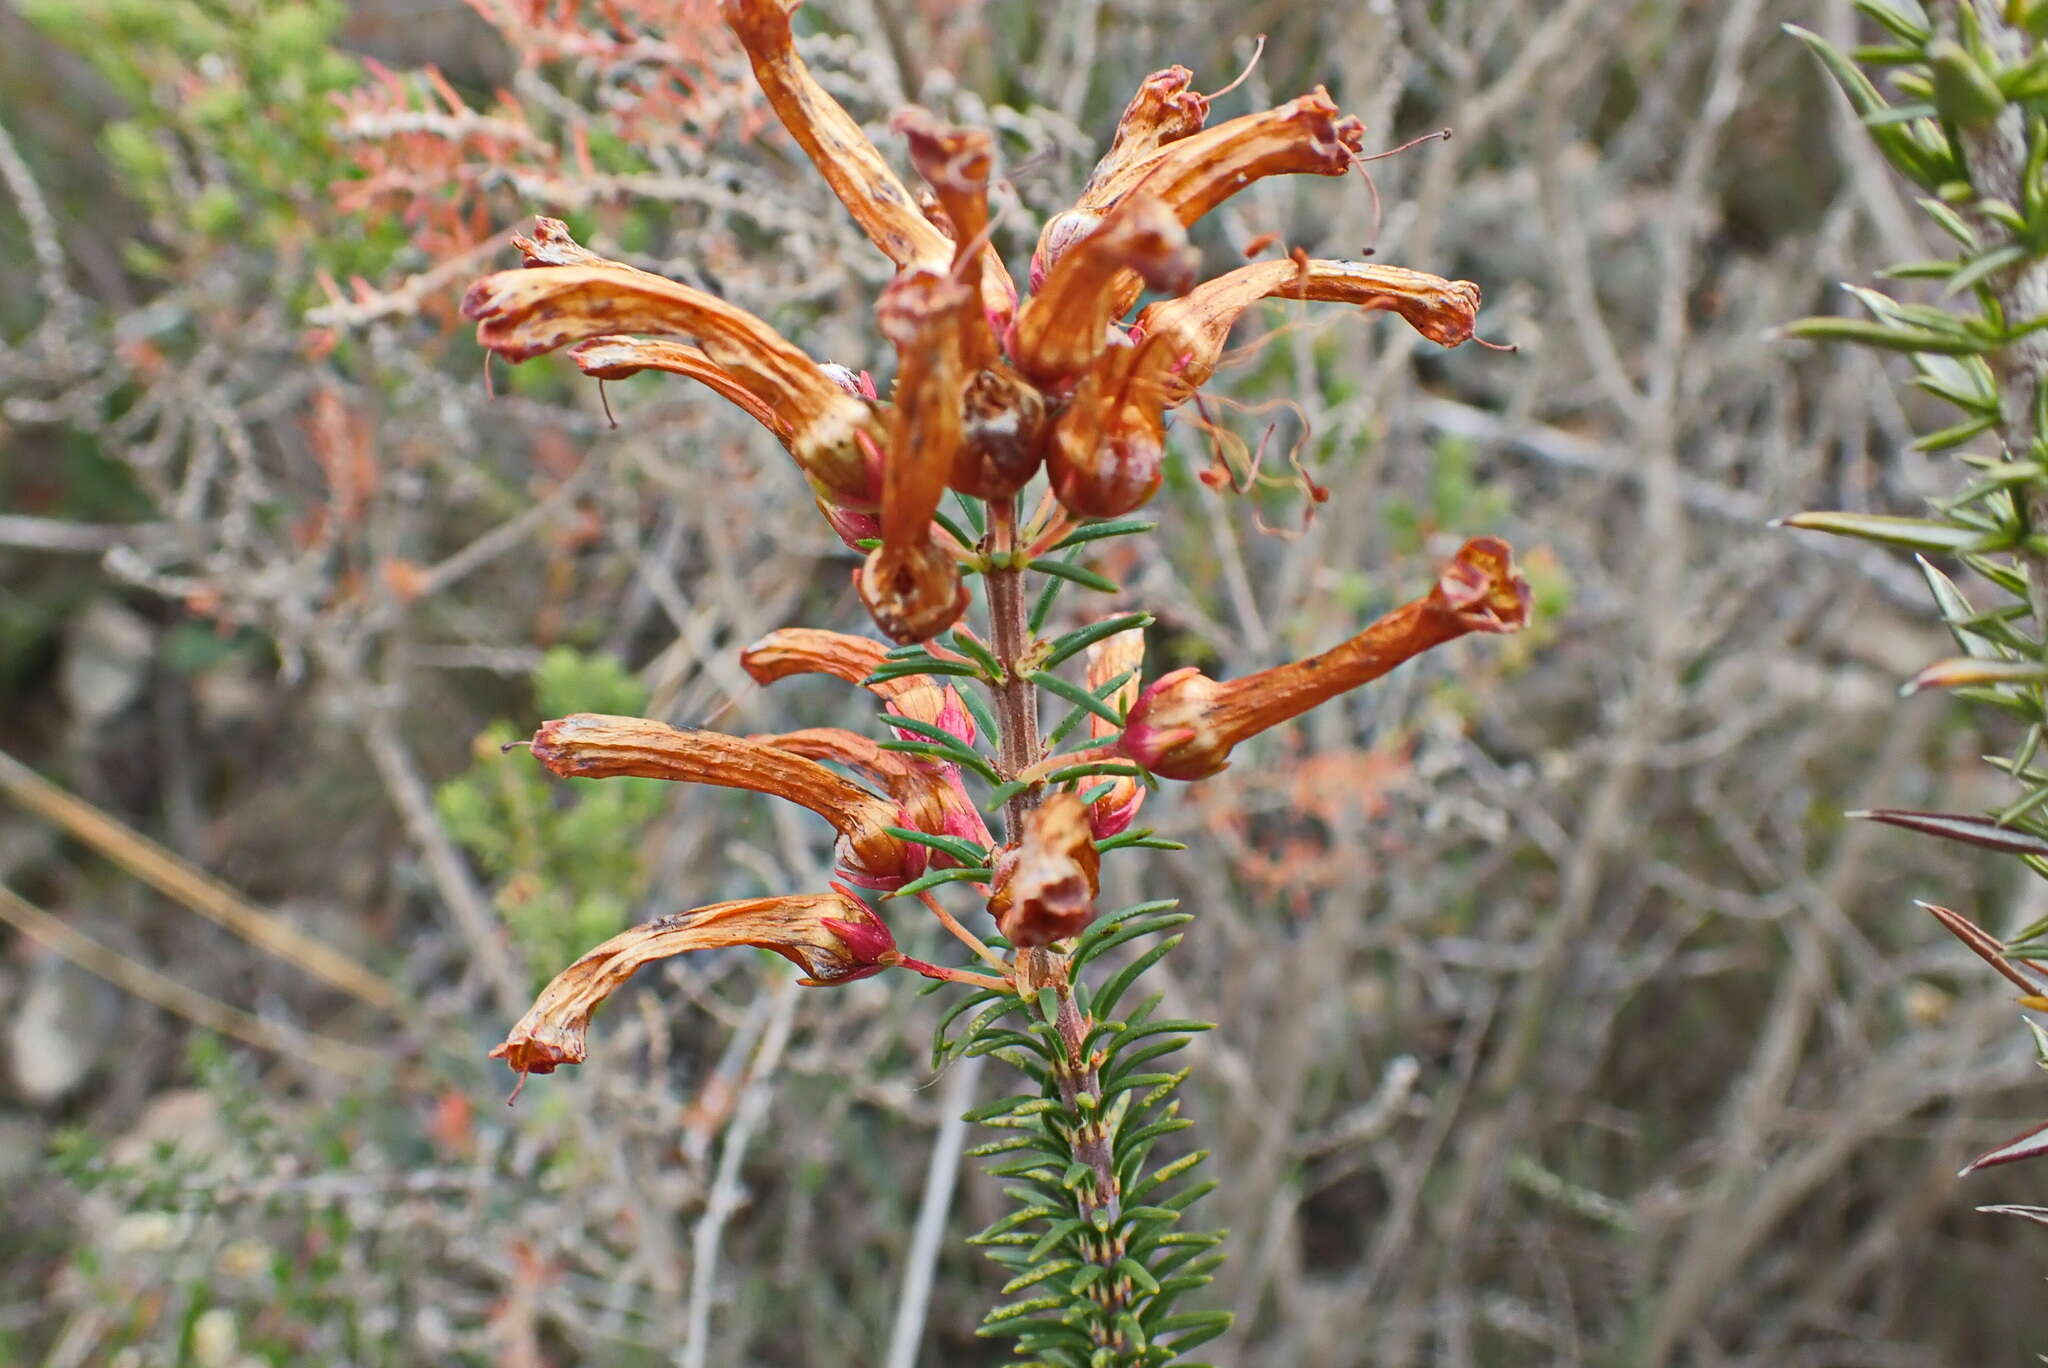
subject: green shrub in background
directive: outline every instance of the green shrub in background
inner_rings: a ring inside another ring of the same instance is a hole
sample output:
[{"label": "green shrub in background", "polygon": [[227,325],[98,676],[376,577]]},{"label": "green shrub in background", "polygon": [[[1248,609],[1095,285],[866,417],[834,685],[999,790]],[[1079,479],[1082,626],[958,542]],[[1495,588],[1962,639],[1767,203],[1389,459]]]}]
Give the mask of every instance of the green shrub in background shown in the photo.
[{"label": "green shrub in background", "polygon": [[[504,764],[500,748],[519,737],[511,722],[496,722],[475,739],[476,764],[438,789],[437,804],[448,829],[495,882],[495,903],[524,955],[544,982],[549,970],[623,929],[647,879],[639,843],[664,802],[661,781],[639,779],[554,781],[536,767]],[[537,711],[544,717],[586,712],[633,714],[645,707],[646,691],[618,661],[558,646],[547,653],[532,677]]]}]

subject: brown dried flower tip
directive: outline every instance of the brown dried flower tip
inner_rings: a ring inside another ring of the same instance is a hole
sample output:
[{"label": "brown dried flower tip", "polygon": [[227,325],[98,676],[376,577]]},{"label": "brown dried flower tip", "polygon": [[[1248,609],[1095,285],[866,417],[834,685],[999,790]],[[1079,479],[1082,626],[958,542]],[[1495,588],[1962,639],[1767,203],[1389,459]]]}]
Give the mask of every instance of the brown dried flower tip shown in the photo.
[{"label": "brown dried flower tip", "polygon": [[879,494],[877,466],[881,431],[869,404],[843,390],[814,361],[755,316],[702,291],[649,273],[598,266],[531,267],[494,273],[474,283],[463,300],[464,314],[478,321],[478,343],[516,363],[584,339],[627,333],[694,336],[709,359],[775,413],[792,454],[823,497],[852,508],[872,508]]},{"label": "brown dried flower tip", "polygon": [[582,1063],[586,1056],[586,1031],[593,1012],[643,965],[693,951],[743,945],[772,950],[802,968],[806,987],[836,984],[867,977],[885,967],[895,944],[886,927],[862,902],[842,892],[723,902],[675,914],[630,929],[596,946],[555,977],[489,1057],[504,1060],[520,1074],[553,1072],[559,1065]]},{"label": "brown dried flower tip", "polygon": [[945,491],[962,435],[964,382],[959,335],[962,302],[971,302],[964,287],[943,275],[920,271],[900,274],[885,289],[877,308],[881,330],[897,347],[899,368],[889,423],[890,447],[883,473],[881,545],[872,552],[857,577],[859,592],[879,627],[898,642],[925,641],[958,620],[968,600],[957,561],[934,538],[932,518]]},{"label": "brown dried flower tip", "polygon": [[1147,192],[1132,193],[1092,230],[1066,250],[1046,275],[1042,285],[1019,311],[1009,344],[1012,357],[1022,374],[1043,384],[1067,381],[1087,368],[1110,344],[1110,325],[1124,310],[1117,305],[1121,280],[1132,273],[1155,289],[1177,293],[1192,286],[1199,257],[1188,241],[1185,228],[1166,203]]},{"label": "brown dried flower tip", "polygon": [[1399,267],[1358,262],[1302,259],[1254,263],[1205,282],[1182,297],[1153,303],[1137,316],[1132,334],[1156,344],[1147,354],[1168,407],[1185,402],[1212,376],[1234,324],[1258,300],[1275,297],[1353,304],[1365,310],[1395,311],[1428,340],[1453,348],[1471,339],[1481,301],[1478,285]]},{"label": "brown dried flower tip", "polygon": [[1234,746],[1331,698],[1365,684],[1432,647],[1473,632],[1504,633],[1520,629],[1527,621],[1529,589],[1513,565],[1511,548],[1499,538],[1469,540],[1443,572],[1429,594],[1387,614],[1353,638],[1321,654],[1221,684],[1191,668],[1174,671],[1149,686],[1131,710],[1117,748],[1161,777],[1184,780],[1207,778],[1226,767]]},{"label": "brown dried flower tip", "polygon": [[899,824],[896,804],[866,790],[815,762],[768,744],[704,730],[685,731],[653,720],[597,714],[577,714],[543,723],[531,741],[532,752],[549,770],[563,777],[599,778],[629,776],[708,784],[769,794],[804,806],[826,818],[839,833],[840,859],[849,879],[866,887],[891,888],[924,872],[924,848],[889,834],[888,828]]},{"label": "brown dried flower tip", "polygon": [[1094,918],[1099,881],[1099,861],[1087,809],[1073,792],[1058,792],[1026,815],[1020,840],[997,854],[995,883],[988,905],[1001,933],[1019,948],[1041,946],[1081,933]]}]

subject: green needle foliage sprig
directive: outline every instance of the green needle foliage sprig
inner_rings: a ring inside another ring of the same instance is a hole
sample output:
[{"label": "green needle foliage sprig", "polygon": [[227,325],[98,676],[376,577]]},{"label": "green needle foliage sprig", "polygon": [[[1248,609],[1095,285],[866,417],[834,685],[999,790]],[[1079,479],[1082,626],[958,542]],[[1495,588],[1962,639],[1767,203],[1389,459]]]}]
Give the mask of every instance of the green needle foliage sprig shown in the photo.
[{"label": "green needle foliage sprig", "polygon": [[[1281,173],[1344,175],[1362,157],[1363,127],[1320,91],[1214,126],[1184,67],[1146,79],[1076,207],[1044,226],[1021,294],[990,238],[991,139],[910,109],[893,122],[930,194],[920,203],[796,55],[787,0],[728,0],[723,9],[772,107],[896,271],[875,309],[896,368],[886,404],[866,373],[815,361],[758,317],[704,292],[587,251],[552,219],[516,243],[527,265],[478,280],[463,302],[484,347],[515,362],[561,348],[600,380],[660,369],[695,379],[760,421],[795,460],[828,523],[861,559],[854,582],[884,641],[821,629],[784,627],[739,653],[756,682],[822,672],[879,698],[877,735],[830,727],[746,738],[595,712],[546,720],[525,745],[555,775],[599,779],[629,776],[747,789],[807,806],[836,828],[838,880],[828,890],[743,899],[682,910],[611,936],[557,974],[493,1053],[524,1076],[583,1061],[590,1016],[640,966],[689,951],[749,944],[785,956],[819,987],[904,969],[956,994],[937,1025],[932,1066],[979,1054],[1009,1066],[1019,1089],[968,1114],[998,1136],[981,1147],[1013,1208],[975,1237],[1007,1279],[980,1333],[1011,1342],[1020,1363],[1076,1368],[1172,1364],[1230,1327],[1227,1312],[1181,1309],[1221,1259],[1222,1235],[1183,1226],[1189,1207],[1215,1184],[1192,1177],[1205,1152],[1185,1147],[1172,1057],[1210,1023],[1161,1017],[1142,983],[1197,917],[1164,901],[1098,912],[1103,859],[1121,852],[1179,849],[1134,821],[1152,789],[1219,773],[1238,744],[1462,635],[1519,630],[1530,596],[1504,541],[1479,536],[1442,564],[1427,591],[1322,654],[1223,682],[1186,668],[1144,681],[1146,611],[1088,612],[1080,597],[1124,593],[1098,565],[1100,552],[1155,525],[1132,515],[1162,483],[1167,413],[1198,395],[1241,315],[1265,297],[1330,300],[1390,312],[1445,347],[1472,339],[1478,287],[1397,267],[1286,256],[1198,283],[1187,228],[1254,178]],[[957,945],[955,965],[907,956],[891,923],[919,905]],[[1125,322],[1147,285],[1162,297]]]},{"label": "green needle foliage sprig", "polygon": [[[1960,654],[1934,661],[1905,683],[1902,693],[1935,687],[2014,716],[2024,728],[2017,748],[1989,761],[2012,778],[2016,796],[1988,815],[1877,809],[1852,815],[2014,856],[2048,878],[2048,764],[2039,763],[2048,714],[2048,43],[2048,2],[1950,0],[1919,6],[1908,0],[1855,0],[1881,39],[1846,54],[1811,32],[1787,26],[1825,64],[1888,163],[1922,192],[1917,204],[1956,246],[1945,256],[1896,264],[1880,274],[1890,280],[1934,284],[1933,302],[1908,302],[1872,288],[1848,287],[1868,316],[1805,318],[1786,329],[1791,336],[1902,352],[1913,366],[1912,384],[1950,409],[1951,417],[1913,443],[1918,451],[1954,451],[1967,473],[1962,487],[1915,517],[1812,511],[1784,519],[1786,525],[1912,550]],[[2023,1006],[2048,1010],[2048,919],[1999,939],[1958,912],[1922,903],[1941,924],[2019,989]],[[1977,1158],[1964,1171],[2048,1152],[2048,1126],[2038,1127]],[[1962,566],[1985,585],[1975,600],[1930,557]],[[2048,1036],[2029,1021],[2044,1066],[2048,1066]],[[2048,1223],[2048,1208],[2010,1209]]]}]

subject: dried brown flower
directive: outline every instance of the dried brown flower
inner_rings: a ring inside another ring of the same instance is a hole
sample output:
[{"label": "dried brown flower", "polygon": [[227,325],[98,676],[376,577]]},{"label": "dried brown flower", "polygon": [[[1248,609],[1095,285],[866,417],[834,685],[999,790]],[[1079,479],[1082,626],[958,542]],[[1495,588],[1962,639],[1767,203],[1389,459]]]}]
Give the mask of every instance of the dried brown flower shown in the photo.
[{"label": "dried brown flower", "polygon": [[1020,840],[998,852],[995,879],[988,906],[1003,935],[1018,947],[1042,946],[1080,933],[1093,920],[1099,883],[1099,860],[1086,806],[1071,792],[1057,792],[1026,815]]}]

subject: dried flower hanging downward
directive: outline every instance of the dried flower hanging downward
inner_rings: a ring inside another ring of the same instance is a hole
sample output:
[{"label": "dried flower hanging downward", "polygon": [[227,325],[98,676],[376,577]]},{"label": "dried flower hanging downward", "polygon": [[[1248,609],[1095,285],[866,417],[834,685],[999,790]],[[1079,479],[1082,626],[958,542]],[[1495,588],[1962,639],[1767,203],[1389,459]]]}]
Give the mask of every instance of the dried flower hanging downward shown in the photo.
[{"label": "dried flower hanging downward", "polygon": [[693,951],[745,945],[771,950],[805,970],[804,986],[824,986],[855,981],[889,966],[895,947],[888,929],[863,903],[842,890],[827,894],[797,895],[725,902],[670,915],[630,929],[594,947],[555,977],[491,1055],[522,1074],[553,1072],[559,1065],[582,1063],[586,1056],[586,1032],[593,1012],[643,965]]},{"label": "dried flower hanging downward", "polygon": [[1232,749],[1242,741],[1381,676],[1423,651],[1473,632],[1502,633],[1519,630],[1527,620],[1529,593],[1506,542],[1490,537],[1468,541],[1428,594],[1387,614],[1357,636],[1321,654],[1221,684],[1191,668],[1174,671],[1150,685],[1132,710],[1118,745],[1121,752],[1163,778],[1194,781],[1225,769]]},{"label": "dried flower hanging downward", "polygon": [[1053,793],[1025,816],[1021,839],[997,852],[995,881],[988,905],[1002,934],[1018,947],[1042,946],[1080,933],[1093,920],[1099,883],[1099,859],[1086,808],[1073,792]]},{"label": "dried flower hanging downward", "polygon": [[939,273],[918,271],[901,273],[885,288],[876,312],[882,331],[897,347],[899,367],[889,420],[889,448],[882,476],[881,545],[873,551],[857,576],[858,591],[878,626],[899,643],[926,640],[955,623],[967,607],[968,598],[957,560],[937,539],[932,518],[944,493],[962,436],[964,380],[960,348],[961,304],[971,301],[964,286]]}]

